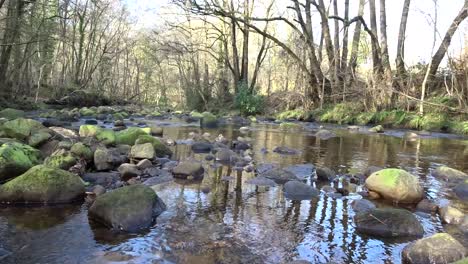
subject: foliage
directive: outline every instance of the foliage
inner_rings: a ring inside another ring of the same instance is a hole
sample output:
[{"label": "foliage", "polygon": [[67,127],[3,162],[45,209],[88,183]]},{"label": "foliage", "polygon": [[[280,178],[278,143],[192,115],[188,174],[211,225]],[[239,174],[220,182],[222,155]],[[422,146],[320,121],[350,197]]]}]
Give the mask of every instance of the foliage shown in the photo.
[{"label": "foliage", "polygon": [[262,112],[264,107],[264,97],[255,93],[255,91],[252,91],[243,83],[239,85],[239,91],[235,97],[235,107],[240,110],[241,114],[246,116],[251,115],[257,114]]},{"label": "foliage", "polygon": [[294,110],[289,110],[282,112],[278,113],[276,117],[280,120],[288,120],[292,119],[297,120],[309,120],[311,116],[311,113],[302,109],[296,109]]},{"label": "foliage", "polygon": [[350,102],[348,103],[341,103],[329,108],[320,116],[319,120],[323,122],[332,122],[340,124],[351,124],[355,123],[356,116],[364,110],[363,106],[359,103],[354,103]]}]

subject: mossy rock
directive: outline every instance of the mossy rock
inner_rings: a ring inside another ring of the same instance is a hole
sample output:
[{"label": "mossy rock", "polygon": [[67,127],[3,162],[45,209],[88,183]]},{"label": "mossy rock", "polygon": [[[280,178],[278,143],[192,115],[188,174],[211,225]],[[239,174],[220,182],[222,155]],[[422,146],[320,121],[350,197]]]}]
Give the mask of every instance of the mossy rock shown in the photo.
[{"label": "mossy rock", "polygon": [[47,157],[44,161],[44,165],[49,166],[47,167],[57,168],[65,170],[69,169],[76,164],[77,160],[75,156],[73,156],[71,152],[68,151],[63,149],[59,149],[54,152],[51,156]]},{"label": "mossy rock", "polygon": [[391,169],[385,169],[372,173],[366,180],[365,186],[370,190],[379,193],[383,197],[394,202],[405,203],[417,203],[423,198],[424,192],[422,187],[417,177],[401,169],[389,168]]},{"label": "mossy rock", "polygon": [[138,137],[138,138],[135,142],[135,144],[139,144],[150,143],[152,144],[156,153],[156,156],[159,157],[172,156],[172,151],[158,139],[150,135],[142,135]]},{"label": "mossy rock", "polygon": [[3,130],[6,134],[7,136],[21,140],[27,140],[27,138],[38,131],[41,131],[47,129],[41,123],[35,120],[30,119],[18,118],[19,119],[12,120],[4,123],[3,126]]},{"label": "mossy rock", "polygon": [[423,238],[407,245],[402,252],[402,263],[414,264],[437,263],[451,263],[463,259],[466,255],[466,251],[463,245],[450,235],[446,233],[438,233],[429,237]]},{"label": "mossy rock", "polygon": [[201,116],[200,123],[201,127],[208,128],[216,128],[218,125],[218,119],[216,116],[209,112],[206,112],[202,113],[202,118]]},{"label": "mossy rock", "polygon": [[113,114],[114,121],[115,120],[124,120],[125,118],[125,116],[121,113],[117,113]]},{"label": "mossy rock", "polygon": [[126,186],[104,194],[97,197],[95,201],[88,211],[89,218],[106,226],[115,230],[131,232],[137,232],[150,227],[153,223],[155,218],[165,210],[166,206],[162,200],[157,195],[154,190],[147,186],[141,185]]},{"label": "mossy rock", "polygon": [[468,179],[468,174],[465,173],[461,171],[451,168],[447,166],[441,166],[437,168],[431,173],[436,177],[450,182],[459,182]]},{"label": "mossy rock", "polygon": [[149,143],[143,143],[139,144],[137,143],[133,146],[132,146],[130,154],[131,157],[137,159],[153,159],[155,156],[155,150],[152,144],[152,143],[147,142]]},{"label": "mossy rock", "polygon": [[6,108],[0,111],[0,117],[5,118],[9,120],[11,120],[19,118],[25,117],[25,112],[21,110],[9,108]]},{"label": "mossy rock", "polygon": [[116,141],[116,134],[113,130],[109,129],[102,129],[97,133],[96,138],[98,140],[104,144],[108,146],[111,145],[115,145]]},{"label": "mossy rock", "polygon": [[288,122],[284,122],[279,125],[280,129],[285,130],[301,130],[303,129],[302,125],[296,123]]},{"label": "mossy rock", "polygon": [[102,129],[102,128],[96,125],[81,125],[79,131],[80,138],[81,137],[95,137]]},{"label": "mossy rock", "polygon": [[384,131],[384,130],[383,126],[379,125],[376,126],[371,128],[370,127],[369,131],[375,133],[383,133]]},{"label": "mossy rock", "polygon": [[80,111],[80,115],[83,116],[92,117],[96,116],[96,110],[92,110],[94,109],[83,107]]},{"label": "mossy rock", "polygon": [[25,172],[32,167],[40,163],[40,151],[29,146],[21,143],[12,142],[8,142],[0,146],[0,182],[13,178]]},{"label": "mossy rock", "polygon": [[203,116],[203,114],[196,111],[192,111],[190,114],[191,117],[198,118],[202,118]]},{"label": "mossy rock", "polygon": [[140,128],[135,127],[131,127],[124,130],[116,132],[116,143],[119,144],[134,145],[139,136],[144,135],[150,134],[151,130],[150,128],[146,129],[147,130]]},{"label": "mossy rock", "polygon": [[71,147],[71,148],[70,152],[74,155],[78,157],[83,158],[87,160],[92,160],[93,158],[93,153],[91,149],[87,146],[84,144],[80,142],[76,143]]},{"label": "mossy rock", "polygon": [[28,139],[28,144],[33,147],[35,147],[39,146],[44,143],[52,137],[51,133],[47,130],[49,129],[42,129],[44,130],[39,130],[39,131],[31,135]]},{"label": "mossy rock", "polygon": [[78,176],[63,170],[42,165],[37,165],[18,177],[0,186],[0,203],[27,204],[35,204],[39,203],[44,204],[48,204],[67,203],[79,200],[83,197],[85,190],[84,182]]}]

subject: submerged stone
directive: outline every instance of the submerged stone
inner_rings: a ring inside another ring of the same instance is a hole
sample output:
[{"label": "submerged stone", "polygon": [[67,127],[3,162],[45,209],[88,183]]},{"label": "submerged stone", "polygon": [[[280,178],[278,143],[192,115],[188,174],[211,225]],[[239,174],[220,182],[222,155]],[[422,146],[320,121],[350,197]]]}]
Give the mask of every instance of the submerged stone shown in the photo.
[{"label": "submerged stone", "polygon": [[441,166],[437,168],[431,173],[436,177],[450,182],[459,182],[464,180],[468,180],[468,174],[467,174],[463,172],[446,166]]},{"label": "submerged stone", "polygon": [[284,190],[286,198],[293,200],[309,200],[313,198],[318,197],[320,193],[317,189],[309,185],[302,182],[296,181],[288,181],[284,186]]},{"label": "submerged stone", "polygon": [[270,179],[274,181],[278,184],[284,184],[289,181],[296,181],[300,180],[295,174],[289,171],[282,169],[274,169],[267,171],[260,175],[266,178]]},{"label": "submerged stone", "polygon": [[176,178],[186,179],[190,177],[194,179],[199,179],[203,178],[204,170],[201,163],[193,161],[181,161],[177,166],[173,168],[173,173]]}]

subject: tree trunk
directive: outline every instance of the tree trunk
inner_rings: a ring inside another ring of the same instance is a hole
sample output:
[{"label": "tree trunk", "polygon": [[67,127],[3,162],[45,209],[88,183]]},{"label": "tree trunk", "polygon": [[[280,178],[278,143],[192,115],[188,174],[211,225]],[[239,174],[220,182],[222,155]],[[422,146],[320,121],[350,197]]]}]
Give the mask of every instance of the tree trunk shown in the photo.
[{"label": "tree trunk", "polygon": [[380,0],[380,22],[381,44],[381,52],[382,64],[384,68],[386,75],[391,77],[391,71],[388,52],[387,34],[386,11],[386,0]]},{"label": "tree trunk", "polygon": [[[375,40],[372,40],[372,51],[373,65],[373,69],[374,73],[382,73],[382,65],[380,55],[378,49],[378,42],[377,44]],[[369,0],[370,14],[370,18],[371,30],[374,36],[378,36],[377,28],[376,11],[375,0]]]},{"label": "tree trunk", "polygon": [[[347,83],[349,87],[349,85],[354,78],[355,76],[355,72],[357,64],[357,59],[361,34],[361,22],[362,21],[358,20],[355,25],[355,29],[352,41],[352,45],[349,63],[348,64],[347,79],[348,79]],[[365,0],[360,0],[359,2],[358,15],[362,17],[364,13]]]},{"label": "tree trunk", "polygon": [[411,0],[405,0],[403,7],[402,15],[400,25],[399,31],[397,48],[396,61],[396,67],[399,78],[404,78],[405,72],[406,74],[404,59],[405,45],[404,47],[405,42],[406,32],[406,28],[408,17],[410,4]]}]

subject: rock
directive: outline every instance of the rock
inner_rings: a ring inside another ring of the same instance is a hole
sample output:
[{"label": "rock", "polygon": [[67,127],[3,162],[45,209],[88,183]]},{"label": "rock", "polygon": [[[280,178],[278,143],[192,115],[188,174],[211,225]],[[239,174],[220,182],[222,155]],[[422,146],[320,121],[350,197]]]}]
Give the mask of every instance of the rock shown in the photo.
[{"label": "rock", "polygon": [[11,143],[6,143],[0,146],[0,182],[13,178],[25,172],[32,167],[39,164],[41,155],[39,151],[27,145],[15,142],[9,142]]},{"label": "rock", "polygon": [[198,153],[208,153],[212,150],[213,146],[211,143],[205,142],[196,142],[192,144],[191,148],[193,152]]},{"label": "rock", "polygon": [[369,129],[369,132],[378,133],[382,133],[384,132],[384,128],[380,125],[378,125]]},{"label": "rock", "polygon": [[416,208],[417,210],[422,212],[431,213],[436,212],[438,208],[436,204],[432,202],[427,199],[423,199],[417,204]]},{"label": "rock", "polygon": [[276,164],[265,163],[257,165],[256,169],[257,173],[261,174],[268,171],[273,169],[278,168],[278,165]]},{"label": "rock", "polygon": [[310,185],[297,181],[288,181],[284,186],[284,190],[286,198],[293,200],[309,200],[311,199],[319,196],[319,191],[315,188]]},{"label": "rock", "polygon": [[37,165],[18,177],[0,186],[0,203],[28,204],[41,203],[48,204],[67,203],[79,200],[83,197],[85,190],[84,182],[76,175],[60,169],[48,167],[44,165]]},{"label": "rock", "polygon": [[200,121],[200,126],[203,128],[216,128],[218,125],[218,120],[216,116],[208,112],[203,112]]},{"label": "rock", "polygon": [[300,151],[298,150],[283,146],[278,146],[273,149],[273,152],[284,155],[296,155],[300,153]]},{"label": "rock", "polygon": [[443,223],[452,224],[453,224],[457,225],[462,223],[464,219],[464,213],[459,210],[458,209],[451,206],[445,206],[440,208],[439,209],[439,213]]},{"label": "rock", "polygon": [[136,165],[127,163],[124,163],[119,166],[118,170],[121,176],[121,178],[123,181],[127,181],[132,178],[139,176],[141,173],[141,172]]},{"label": "rock", "polygon": [[97,185],[93,187],[92,192],[98,196],[102,195],[102,194],[106,193],[106,189],[102,186],[101,185]]},{"label": "rock", "polygon": [[1,118],[5,118],[9,120],[17,119],[18,118],[22,118],[26,116],[26,114],[24,111],[10,108],[6,108],[0,111],[0,116]]},{"label": "rock", "polygon": [[93,153],[91,149],[87,146],[84,144],[80,142],[79,142],[77,143],[76,143],[71,147],[70,152],[74,155],[78,157],[83,158],[87,160],[92,160],[93,158]]},{"label": "rock", "polygon": [[384,169],[374,173],[367,178],[365,184],[369,190],[379,193],[383,197],[394,202],[405,203],[417,203],[422,199],[424,194],[423,189],[417,177],[401,169]]},{"label": "rock", "polygon": [[151,161],[147,159],[144,159],[140,161],[136,165],[139,170],[144,170],[148,168],[151,168],[153,165]]},{"label": "rock", "polygon": [[100,126],[92,125],[81,125],[79,129],[79,136],[82,137],[95,137],[102,128],[98,127]]},{"label": "rock", "polygon": [[130,232],[137,232],[150,227],[153,223],[156,217],[162,213],[167,208],[164,203],[149,186],[139,185],[126,186],[104,194],[98,197],[89,209],[88,214],[90,218],[112,229]]},{"label": "rock", "polygon": [[175,179],[174,178],[171,173],[168,172],[168,171],[152,167],[153,168],[149,168],[144,171],[144,175],[148,175],[151,177],[149,178],[142,183],[145,185],[152,186],[164,183],[173,181]]},{"label": "rock", "polygon": [[363,174],[364,174],[365,178],[369,177],[372,174],[383,169],[382,167],[372,166],[368,166],[370,167],[367,167]]},{"label": "rock", "polygon": [[172,151],[163,143],[157,138],[154,137],[150,135],[140,135],[135,142],[135,144],[138,144],[151,143],[154,149],[156,157],[164,157],[168,156],[168,157],[172,156]]},{"label": "rock", "polygon": [[240,127],[239,130],[241,133],[248,133],[250,130],[250,128],[248,127]]},{"label": "rock", "polygon": [[208,161],[212,161],[216,158],[214,157],[216,156],[209,154],[205,156],[205,160]]},{"label": "rock", "polygon": [[453,190],[457,197],[463,201],[468,202],[468,180],[465,180],[465,182],[459,184],[453,188]]},{"label": "rock", "polygon": [[233,149],[235,149],[237,151],[241,151],[246,150],[251,148],[250,144],[246,143],[247,142],[238,141],[234,141],[233,144]]},{"label": "rock", "polygon": [[381,195],[379,193],[372,191],[368,191],[368,198],[372,200],[377,200],[381,198]]},{"label": "rock", "polygon": [[117,145],[116,148],[118,152],[122,155],[128,156],[129,155],[131,150],[131,146],[129,145]]},{"label": "rock", "polygon": [[384,208],[386,209],[374,209],[362,212],[355,215],[354,220],[358,232],[374,236],[387,237],[403,237],[412,236],[421,237],[424,232],[422,225],[412,213],[406,210],[402,209]]},{"label": "rock", "polygon": [[115,145],[116,141],[116,135],[114,131],[110,129],[100,129],[95,136],[97,140],[104,144],[104,145],[109,146]]},{"label": "rock", "polygon": [[101,171],[113,169],[115,167],[123,163],[122,159],[120,156],[119,152],[115,149],[107,149],[102,147],[98,147],[95,152],[94,155],[94,162],[96,169],[96,170]]},{"label": "rock", "polygon": [[150,130],[148,127],[148,129],[144,129],[135,127],[132,127],[116,132],[116,143],[119,144],[134,145],[139,136],[149,134]]},{"label": "rock", "polygon": [[315,137],[324,140],[328,140],[328,139],[336,137],[336,134],[328,130],[324,129],[321,129],[316,132]]},{"label": "rock", "polygon": [[139,159],[153,159],[155,156],[155,151],[153,145],[150,143],[146,143],[144,144],[140,144],[134,145],[131,149],[130,155],[132,158]]},{"label": "rock", "polygon": [[77,139],[79,136],[76,132],[70,129],[68,129],[60,127],[49,127],[49,129],[59,136],[64,139]]},{"label": "rock", "polygon": [[42,157],[47,157],[51,155],[52,155],[53,152],[59,148],[59,146],[60,142],[57,140],[50,140],[40,146],[39,149],[40,152]]},{"label": "rock", "polygon": [[62,149],[58,149],[50,156],[44,160],[44,165],[46,165],[50,167],[57,168],[65,170],[69,169],[76,164],[77,160],[69,151]]},{"label": "rock", "polygon": [[85,122],[86,125],[97,125],[98,123],[98,121],[94,119],[86,119]]},{"label": "rock", "polygon": [[333,179],[336,175],[336,173],[332,170],[326,167],[317,167],[316,170],[316,175],[318,180],[323,181],[329,181]]},{"label": "rock", "polygon": [[174,168],[172,172],[176,178],[186,179],[191,176],[195,179],[199,179],[203,178],[204,170],[204,169],[200,163],[192,161],[182,161],[175,167]]},{"label": "rock", "polygon": [[247,184],[257,185],[258,186],[263,186],[274,187],[278,185],[273,180],[260,176],[253,178],[246,181]]},{"label": "rock", "polygon": [[468,174],[467,174],[463,172],[446,166],[443,166],[439,167],[433,171],[432,170],[432,175],[443,180],[451,182],[458,182],[466,180],[468,180]]},{"label": "rock", "polygon": [[326,193],[334,193],[338,191],[335,188],[328,185],[326,185],[322,187],[321,190]]},{"label": "rock", "polygon": [[11,255],[12,255],[12,252],[6,250],[2,248],[0,248],[0,261],[4,259],[5,259]]},{"label": "rock", "polygon": [[126,126],[124,122],[124,121],[119,119],[119,120],[114,121],[114,126],[117,127],[123,127],[125,128]]},{"label": "rock", "polygon": [[98,172],[94,173],[87,173],[83,175],[83,180],[90,183],[104,186],[105,188],[109,188],[117,182],[120,178],[120,174],[117,172]]},{"label": "rock", "polygon": [[372,210],[376,208],[375,204],[368,200],[364,199],[361,199],[357,200],[353,200],[351,204],[351,205],[353,209],[356,213],[364,212]]},{"label": "rock", "polygon": [[48,141],[52,136],[51,134],[48,130],[42,129],[44,130],[40,130],[32,134],[28,139],[28,144],[33,147],[37,147]]},{"label": "rock", "polygon": [[223,149],[219,149],[216,153],[216,160],[222,163],[235,164],[239,159],[236,153],[233,151],[229,149],[221,148]]},{"label": "rock", "polygon": [[50,131],[39,122],[35,120],[29,119],[19,118],[14,120],[8,121],[3,124],[3,130],[8,137],[14,138],[19,140],[26,141],[33,135],[40,132],[45,132]]},{"label": "rock", "polygon": [[272,169],[260,175],[261,176],[265,177],[274,181],[278,184],[284,184],[289,181],[296,181],[300,180],[295,174],[289,171],[287,171],[283,169]]},{"label": "rock", "polygon": [[402,262],[409,264],[440,264],[451,263],[463,259],[467,253],[463,245],[450,235],[446,233],[438,233],[429,237],[423,238],[407,245],[402,252]]},{"label": "rock", "polygon": [[151,135],[160,136],[164,135],[163,134],[163,128],[161,127],[156,126],[152,126],[150,127],[151,131]]},{"label": "rock", "polygon": [[315,168],[315,166],[311,164],[298,164],[296,165],[292,165],[285,168],[284,167],[285,170],[293,173],[298,178],[302,180],[305,180],[311,177]]}]

